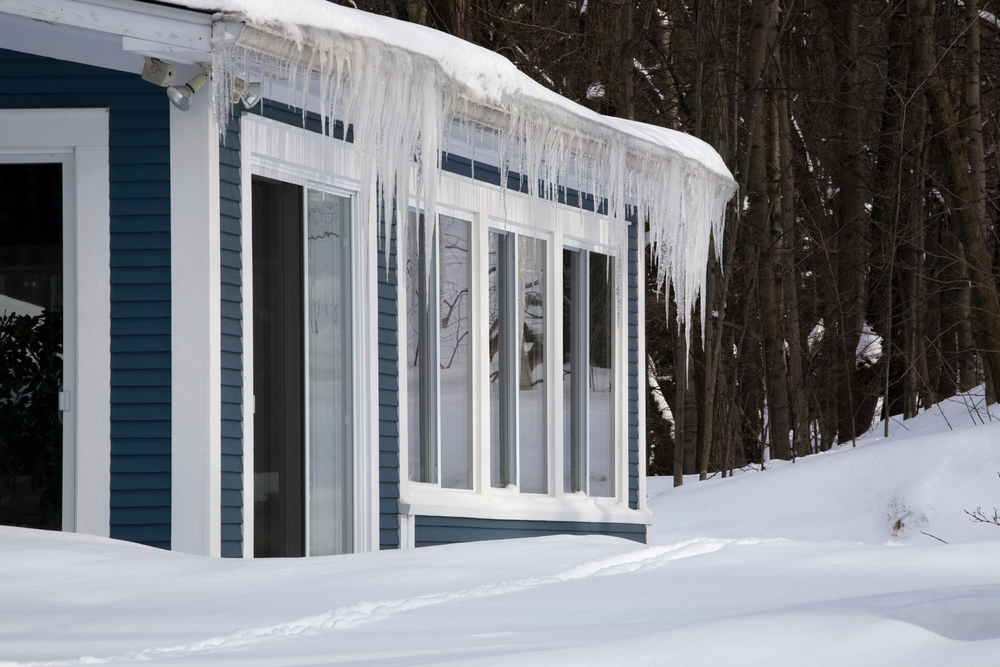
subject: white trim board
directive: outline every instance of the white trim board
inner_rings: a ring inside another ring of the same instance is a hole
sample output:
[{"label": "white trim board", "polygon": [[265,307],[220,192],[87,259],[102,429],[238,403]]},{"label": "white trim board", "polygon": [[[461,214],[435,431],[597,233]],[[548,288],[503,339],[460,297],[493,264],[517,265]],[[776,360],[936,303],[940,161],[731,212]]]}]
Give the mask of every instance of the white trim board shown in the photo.
[{"label": "white trim board", "polygon": [[109,113],[107,109],[31,109],[27,110],[0,110],[0,156],[5,162],[23,161],[14,156],[49,153],[62,154],[51,161],[72,162],[72,192],[71,206],[76,218],[63,235],[74,246],[64,265],[65,302],[64,345],[72,367],[66,370],[64,385],[70,394],[70,410],[64,414],[76,436],[75,446],[65,451],[64,486],[64,530],[103,536],[110,534],[110,402],[111,391],[110,326],[110,268]]},{"label": "white trim board", "polygon": [[221,553],[221,307],[219,133],[209,95],[196,96],[186,113],[170,107],[171,245],[171,550],[218,557]]}]

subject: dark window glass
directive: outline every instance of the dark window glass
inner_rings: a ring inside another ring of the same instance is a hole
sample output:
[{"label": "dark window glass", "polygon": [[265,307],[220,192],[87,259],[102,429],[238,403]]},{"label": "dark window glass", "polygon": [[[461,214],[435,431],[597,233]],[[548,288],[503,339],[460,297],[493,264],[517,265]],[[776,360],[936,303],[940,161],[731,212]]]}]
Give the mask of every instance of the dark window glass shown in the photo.
[{"label": "dark window glass", "polygon": [[62,384],[63,234],[62,166],[58,164],[0,164],[0,398],[0,524],[59,530],[62,523],[62,430],[58,399]]},{"label": "dark window glass", "polygon": [[304,495],[303,258],[303,191],[297,186],[256,177],[252,181],[253,211],[253,390],[255,399],[254,424],[254,556],[259,557],[304,556]]}]

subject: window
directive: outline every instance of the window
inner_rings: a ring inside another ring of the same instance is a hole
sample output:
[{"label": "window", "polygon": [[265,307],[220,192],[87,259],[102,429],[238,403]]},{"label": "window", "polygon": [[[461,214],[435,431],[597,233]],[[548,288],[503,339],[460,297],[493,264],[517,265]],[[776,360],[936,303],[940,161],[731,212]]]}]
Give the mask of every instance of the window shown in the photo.
[{"label": "window", "polygon": [[[444,215],[438,216],[438,230],[432,230],[423,216],[410,211],[405,232],[406,334],[406,362],[409,477],[413,481],[438,483],[447,488],[472,489],[470,316],[470,244],[471,226],[468,221]],[[442,408],[446,411],[446,418],[441,420]]]},{"label": "window", "polygon": [[523,493],[546,493],[546,453],[545,300],[545,241],[501,232],[490,232],[488,278],[489,301],[490,427],[491,486],[504,487],[516,484]]},{"label": "window", "polygon": [[614,478],[614,315],[613,262],[607,255],[585,250],[563,249],[563,352],[564,460],[563,483],[565,492],[582,492],[599,497],[609,497],[615,494]]}]

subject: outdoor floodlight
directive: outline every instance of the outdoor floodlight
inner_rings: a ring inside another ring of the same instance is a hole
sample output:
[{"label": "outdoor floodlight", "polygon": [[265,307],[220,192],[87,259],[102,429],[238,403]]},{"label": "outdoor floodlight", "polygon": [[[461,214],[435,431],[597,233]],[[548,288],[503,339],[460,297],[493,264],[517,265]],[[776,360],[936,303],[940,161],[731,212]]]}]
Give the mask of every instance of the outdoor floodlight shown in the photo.
[{"label": "outdoor floodlight", "polygon": [[198,91],[208,80],[211,66],[207,64],[202,64],[203,71],[182,85],[169,87],[166,92],[169,99],[173,105],[182,111],[189,110],[191,100]]},{"label": "outdoor floodlight", "polygon": [[245,89],[242,94],[241,100],[246,109],[250,109],[257,105],[262,97],[262,84],[259,82],[255,82],[246,84]]}]

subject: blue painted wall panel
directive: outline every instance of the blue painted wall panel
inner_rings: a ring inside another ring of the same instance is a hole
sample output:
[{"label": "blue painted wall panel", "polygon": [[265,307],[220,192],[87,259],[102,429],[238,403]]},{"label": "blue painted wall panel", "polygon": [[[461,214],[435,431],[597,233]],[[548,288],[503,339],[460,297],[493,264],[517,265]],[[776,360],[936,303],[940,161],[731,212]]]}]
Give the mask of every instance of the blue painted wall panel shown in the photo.
[{"label": "blue painted wall panel", "polygon": [[[629,381],[628,416],[630,424],[638,424],[638,391],[631,391],[638,387],[639,375],[639,366],[636,351],[638,344],[638,287],[636,276],[638,269],[638,224],[633,223],[628,226],[628,314],[629,338],[628,373]],[[639,505],[639,479],[638,456],[639,447],[638,430],[630,428],[628,438],[629,461],[628,468],[628,500],[630,509],[637,509]]]},{"label": "blue painted wall panel", "polygon": [[111,350],[112,377],[111,420],[111,536],[164,548],[170,547],[170,203],[169,104],[162,88],[142,81],[140,76],[0,49],[0,108],[109,108],[109,129],[112,293]]},{"label": "blue painted wall panel", "polygon": [[[399,547],[398,503],[399,493],[399,480],[398,457],[399,447],[398,424],[398,372],[396,346],[398,324],[397,309],[397,272],[395,223],[388,226],[390,231],[388,261],[388,272],[386,268],[386,253],[380,248],[378,255],[378,327],[379,371],[378,381],[379,409],[379,476],[380,512],[379,517],[380,549],[394,549]],[[381,241],[383,248],[385,240],[383,236]]]},{"label": "blue painted wall panel", "polygon": [[221,404],[221,458],[222,519],[221,536],[221,552],[223,557],[243,557],[243,405],[242,356],[243,350],[242,287],[241,188],[240,119],[237,115],[231,118],[219,150],[220,170],[220,216],[221,322]]},{"label": "blue painted wall panel", "polygon": [[500,539],[531,537],[565,534],[576,535],[596,534],[620,537],[638,542],[645,543],[645,526],[632,524],[583,522],[531,521],[507,520],[475,519],[467,518],[416,516],[415,521],[415,545],[419,547],[453,543]]}]

